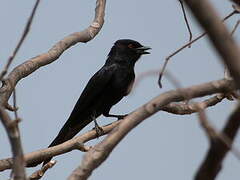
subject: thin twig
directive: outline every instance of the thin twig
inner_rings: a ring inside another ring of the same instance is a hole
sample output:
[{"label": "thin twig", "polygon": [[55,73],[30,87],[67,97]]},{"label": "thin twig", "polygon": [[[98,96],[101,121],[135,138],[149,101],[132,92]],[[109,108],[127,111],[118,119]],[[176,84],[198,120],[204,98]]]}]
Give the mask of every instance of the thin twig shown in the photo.
[{"label": "thin twig", "polygon": [[[187,18],[185,10],[184,5],[182,0],[179,0],[181,7],[184,17],[185,22],[189,33],[189,42],[193,41],[192,40],[192,34],[190,26]],[[188,47],[190,48],[191,47],[191,43]]]},{"label": "thin twig", "polygon": [[240,23],[240,20],[238,20],[235,25],[231,33],[232,37],[233,35],[237,29]]},{"label": "thin twig", "polygon": [[20,133],[18,127],[18,122],[14,121],[12,121],[10,117],[4,108],[0,105],[0,119],[2,122],[7,133],[11,146],[11,148],[13,156],[12,168],[13,172],[13,176],[14,180],[24,180],[26,179],[25,166],[25,162],[23,156],[23,151],[21,142]]},{"label": "thin twig", "polygon": [[186,115],[191,114],[197,112],[198,112],[197,106],[201,106],[203,108],[207,108],[215,105],[221,102],[225,97],[226,96],[222,94],[218,94],[201,102],[191,103],[192,104],[180,103],[171,103],[165,106],[160,110],[177,115]]},{"label": "thin twig", "polygon": [[[159,75],[159,69],[155,69],[157,70],[151,70],[144,72],[140,73],[136,79],[134,85],[133,89],[137,89],[136,88],[143,79],[150,76],[155,76]],[[168,80],[172,83],[174,87],[179,88],[181,87],[180,82],[175,78],[177,77],[174,77],[170,71],[165,71],[164,74],[165,75],[167,80]]]},{"label": "thin twig", "polygon": [[4,77],[8,70],[8,69],[10,66],[12,62],[20,48],[26,37],[29,32],[32,22],[38,6],[40,1],[41,0],[36,0],[36,2],[33,9],[32,10],[32,11],[25,26],[24,30],[20,39],[11,56],[8,58],[7,63],[4,68],[2,72],[0,74],[0,81],[1,81],[3,77]]},{"label": "thin twig", "polygon": [[17,106],[16,93],[16,88],[14,88],[13,95],[13,104],[14,112],[15,120],[20,120],[17,112],[18,108]]},{"label": "thin twig", "polygon": [[[158,84],[161,89],[162,87],[162,82],[161,84],[162,77],[166,68],[167,65],[170,59],[177,54],[190,45],[197,41],[203,37],[208,33],[205,32],[203,33],[194,39],[192,41],[185,44],[181,47],[172,53],[167,57],[165,59],[164,64],[159,74]],[[235,10],[233,11],[222,20],[223,22],[235,14],[239,13],[239,12]]]},{"label": "thin twig", "polygon": [[46,172],[48,170],[53,167],[56,163],[58,161],[52,160],[46,164],[42,167],[40,168],[42,169],[35,171],[30,177],[29,176],[27,180],[37,180],[41,179]]}]

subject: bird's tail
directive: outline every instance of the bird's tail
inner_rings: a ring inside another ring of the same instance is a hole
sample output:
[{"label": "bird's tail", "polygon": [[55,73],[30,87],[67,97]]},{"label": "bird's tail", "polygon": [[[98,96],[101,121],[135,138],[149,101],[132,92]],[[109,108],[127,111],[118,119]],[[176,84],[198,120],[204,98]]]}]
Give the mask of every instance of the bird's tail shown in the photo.
[{"label": "bird's tail", "polygon": [[[48,147],[52,147],[60,144],[68,140],[69,140],[77,134],[80,130],[74,133],[70,131],[69,132],[69,128],[65,126],[63,126],[63,127],[60,131],[58,135],[56,137],[51,143]],[[45,159],[43,163],[43,165],[44,165],[49,162],[52,158],[53,157],[46,159]]]},{"label": "bird's tail", "polygon": [[[76,123],[70,120],[71,116],[66,123],[64,125],[56,137],[48,147],[52,147],[60,144],[71,139],[80,131],[92,121],[92,118],[85,118],[82,122],[81,120],[77,123]],[[45,159],[43,163],[43,165],[44,165],[49,162],[52,158],[53,157],[46,159]]]},{"label": "bird's tail", "polygon": [[[52,147],[60,144],[65,142],[66,141],[70,140],[72,138],[80,131],[92,121],[92,118],[81,118],[79,119],[72,116],[71,115],[60,131],[56,137],[48,147]],[[52,158],[51,156],[50,158],[49,158],[39,161],[27,164],[27,167],[34,167],[43,162],[43,166],[44,165],[49,162]]]}]

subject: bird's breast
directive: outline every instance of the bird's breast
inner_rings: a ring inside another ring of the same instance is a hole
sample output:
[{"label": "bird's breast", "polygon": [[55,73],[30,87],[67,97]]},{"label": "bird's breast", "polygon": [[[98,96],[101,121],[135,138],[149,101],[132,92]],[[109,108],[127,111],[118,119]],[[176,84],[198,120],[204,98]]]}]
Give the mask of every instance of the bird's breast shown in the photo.
[{"label": "bird's breast", "polygon": [[133,87],[134,82],[134,78],[133,80],[131,80],[126,90],[125,96],[129,94],[131,91]]},{"label": "bird's breast", "polygon": [[129,94],[131,91],[133,87],[135,76],[133,71],[129,71],[125,70],[126,71],[120,71],[118,74],[117,72],[115,78],[113,82],[114,84],[114,89],[113,87],[114,91],[118,94],[121,94],[121,96],[125,96]]}]

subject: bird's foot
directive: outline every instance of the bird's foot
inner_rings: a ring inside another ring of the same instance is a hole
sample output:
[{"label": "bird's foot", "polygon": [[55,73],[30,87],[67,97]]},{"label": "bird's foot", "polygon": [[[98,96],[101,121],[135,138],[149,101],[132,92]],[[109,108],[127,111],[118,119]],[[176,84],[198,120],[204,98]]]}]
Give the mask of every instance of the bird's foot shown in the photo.
[{"label": "bird's foot", "polygon": [[95,128],[94,128],[96,132],[97,138],[98,138],[102,135],[104,134],[104,130],[99,126],[95,126]]},{"label": "bird's foot", "polygon": [[97,119],[94,119],[95,127],[92,129],[95,129],[97,136],[98,137],[99,137],[104,134],[104,133],[103,129],[99,126],[96,120]]}]

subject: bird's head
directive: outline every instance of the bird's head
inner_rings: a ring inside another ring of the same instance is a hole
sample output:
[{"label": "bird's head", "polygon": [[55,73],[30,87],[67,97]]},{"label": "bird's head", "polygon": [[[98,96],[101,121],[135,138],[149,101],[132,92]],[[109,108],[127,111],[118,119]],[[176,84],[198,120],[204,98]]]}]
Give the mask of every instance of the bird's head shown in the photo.
[{"label": "bird's head", "polygon": [[139,42],[133,40],[127,39],[120,39],[122,40],[117,40],[114,44],[114,45],[111,50],[108,56],[111,57],[113,57],[117,59],[119,58],[125,60],[129,61],[133,61],[135,63],[141,56],[142,55],[147,54],[151,54],[146,50],[152,49],[149,47],[141,45]]}]

